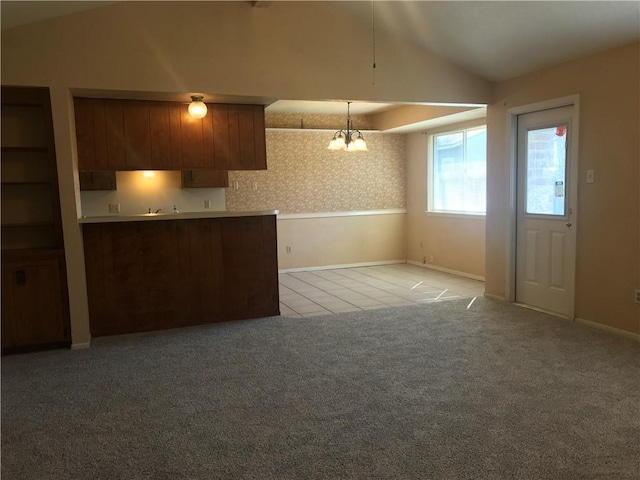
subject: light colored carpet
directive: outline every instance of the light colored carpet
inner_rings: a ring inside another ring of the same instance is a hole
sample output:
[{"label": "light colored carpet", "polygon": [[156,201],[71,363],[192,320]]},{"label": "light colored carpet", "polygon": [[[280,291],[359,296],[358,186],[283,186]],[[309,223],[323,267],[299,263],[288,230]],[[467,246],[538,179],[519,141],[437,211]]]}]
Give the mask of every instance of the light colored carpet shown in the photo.
[{"label": "light colored carpet", "polygon": [[271,318],[168,331],[97,339],[88,351],[56,351],[7,357],[2,360],[2,479],[516,479],[639,479],[640,470],[640,350],[637,342],[510,305],[480,298],[467,310],[468,300],[301,319]]}]

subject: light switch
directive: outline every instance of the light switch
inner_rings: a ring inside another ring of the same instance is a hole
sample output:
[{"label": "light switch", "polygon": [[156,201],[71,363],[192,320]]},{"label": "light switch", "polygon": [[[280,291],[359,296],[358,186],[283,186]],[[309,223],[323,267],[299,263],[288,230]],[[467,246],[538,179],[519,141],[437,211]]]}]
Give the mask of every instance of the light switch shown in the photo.
[{"label": "light switch", "polygon": [[594,183],[594,170],[587,170],[586,182],[590,184]]}]

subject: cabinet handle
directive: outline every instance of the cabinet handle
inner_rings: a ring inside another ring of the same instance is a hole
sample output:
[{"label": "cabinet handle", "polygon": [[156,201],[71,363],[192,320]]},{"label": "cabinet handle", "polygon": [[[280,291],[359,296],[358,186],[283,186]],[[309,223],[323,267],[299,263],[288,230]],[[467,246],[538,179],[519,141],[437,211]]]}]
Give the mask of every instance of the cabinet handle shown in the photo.
[{"label": "cabinet handle", "polygon": [[15,284],[18,286],[24,286],[26,283],[26,274],[24,270],[16,270],[15,273]]}]

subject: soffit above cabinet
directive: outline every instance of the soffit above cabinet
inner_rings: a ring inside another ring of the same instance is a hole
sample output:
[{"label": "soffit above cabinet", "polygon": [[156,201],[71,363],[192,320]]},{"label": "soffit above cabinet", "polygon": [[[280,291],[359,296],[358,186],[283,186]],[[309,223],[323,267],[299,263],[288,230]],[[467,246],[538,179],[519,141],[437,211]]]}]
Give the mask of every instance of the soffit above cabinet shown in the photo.
[{"label": "soffit above cabinet", "polygon": [[245,96],[200,92],[164,92],[109,90],[72,88],[70,91],[74,97],[96,98],[109,99],[132,100],[163,101],[190,103],[192,95],[204,96],[204,103],[232,104],[267,105],[274,103],[277,99],[273,97],[257,96]]}]

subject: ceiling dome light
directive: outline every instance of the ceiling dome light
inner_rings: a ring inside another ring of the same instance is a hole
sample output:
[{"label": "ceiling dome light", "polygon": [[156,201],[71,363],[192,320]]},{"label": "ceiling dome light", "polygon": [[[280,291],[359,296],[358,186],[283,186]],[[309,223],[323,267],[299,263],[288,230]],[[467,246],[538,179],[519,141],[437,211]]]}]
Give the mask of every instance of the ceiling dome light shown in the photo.
[{"label": "ceiling dome light", "polygon": [[200,96],[191,96],[192,100],[188,107],[188,111],[191,116],[199,119],[205,117],[207,113],[207,108],[206,104],[202,101],[204,97]]}]

